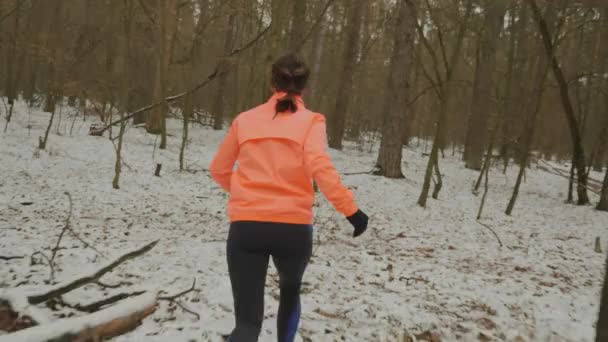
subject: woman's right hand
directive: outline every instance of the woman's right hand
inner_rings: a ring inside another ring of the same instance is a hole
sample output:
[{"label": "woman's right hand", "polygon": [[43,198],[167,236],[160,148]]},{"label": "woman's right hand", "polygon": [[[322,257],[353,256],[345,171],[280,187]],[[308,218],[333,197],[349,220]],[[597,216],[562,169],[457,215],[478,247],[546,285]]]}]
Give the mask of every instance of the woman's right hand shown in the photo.
[{"label": "woman's right hand", "polygon": [[363,211],[359,210],[356,213],[346,218],[348,219],[348,220],[354,228],[353,237],[357,237],[361,235],[367,230],[369,218]]}]

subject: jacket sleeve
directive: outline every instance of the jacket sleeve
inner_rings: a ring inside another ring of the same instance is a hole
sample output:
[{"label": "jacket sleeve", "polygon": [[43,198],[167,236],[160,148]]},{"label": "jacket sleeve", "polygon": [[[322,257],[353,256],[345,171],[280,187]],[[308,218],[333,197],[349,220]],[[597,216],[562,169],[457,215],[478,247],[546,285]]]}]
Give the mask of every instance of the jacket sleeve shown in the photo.
[{"label": "jacket sleeve", "polygon": [[233,123],[219,149],[210,166],[210,172],[212,177],[225,191],[230,192],[231,186],[231,179],[233,172],[235,163],[238,157],[239,149],[237,134],[237,123],[236,119]]},{"label": "jacket sleeve", "polygon": [[356,213],[358,209],[354,199],[354,194],[342,184],[338,173],[333,165],[327,152],[327,140],[325,119],[322,115],[316,114],[304,145],[305,162],[320,190],[338,211],[348,217]]}]

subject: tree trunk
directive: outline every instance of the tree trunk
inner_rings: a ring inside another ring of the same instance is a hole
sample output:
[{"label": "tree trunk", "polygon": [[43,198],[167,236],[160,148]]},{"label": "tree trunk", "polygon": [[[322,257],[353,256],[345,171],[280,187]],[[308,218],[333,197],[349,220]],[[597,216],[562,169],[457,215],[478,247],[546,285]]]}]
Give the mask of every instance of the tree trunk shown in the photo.
[{"label": "tree trunk", "polygon": [[[593,167],[595,171],[601,171],[604,166],[605,166],[607,153],[606,149],[608,146],[608,91],[600,95],[603,99],[603,126],[598,139],[594,159],[594,165]],[[605,5],[602,13],[603,24],[599,44],[600,48],[599,55],[600,62],[598,60],[599,70],[598,74],[603,75],[608,71],[608,5]],[[603,89],[608,89],[608,79],[598,81],[603,85]]]},{"label": "tree trunk", "polygon": [[[447,122],[448,103],[451,93],[451,83],[453,79],[454,72],[459,60],[466,31],[473,8],[473,2],[470,0],[466,2],[465,15],[460,24],[456,39],[455,46],[449,59],[443,45],[441,47],[441,54],[446,75],[442,75],[440,71],[440,63],[437,57],[437,53],[433,49],[430,43],[424,34],[424,28],[420,25],[417,26],[418,36],[428,51],[433,61],[433,66],[435,73],[435,81],[429,75],[425,75],[433,85],[439,101],[440,106],[433,143],[426,169],[421,193],[418,200],[418,204],[423,207],[426,207],[429,191],[434,170],[437,178],[433,198],[437,198],[442,185],[441,173],[439,172],[438,157],[439,151],[444,145],[444,138]],[[407,2],[416,21],[418,20],[415,6],[413,2]],[[439,31],[438,34],[443,35],[440,27],[436,27]]]},{"label": "tree trunk", "polygon": [[506,10],[506,1],[485,0],[484,5],[485,16],[482,34],[479,43],[479,48],[473,93],[473,99],[471,109],[471,116],[466,138],[465,153],[466,158],[465,163],[467,168],[475,170],[480,170],[482,165],[482,157],[487,145],[488,121],[489,116],[495,111],[496,107],[493,103],[495,84],[494,75],[496,64],[496,50],[503,25],[503,21]]},{"label": "tree trunk", "polygon": [[596,208],[598,210],[604,211],[608,211],[608,169],[607,167],[603,183],[600,200]]},{"label": "tree trunk", "polygon": [[503,161],[503,173],[506,173],[510,160],[513,155],[517,158],[514,147],[513,134],[515,130],[516,114],[523,111],[521,103],[525,103],[525,97],[522,77],[524,77],[526,60],[530,55],[527,48],[529,37],[526,27],[529,18],[527,8],[524,4],[521,4],[518,13],[516,21],[515,18],[515,8],[512,15],[510,15],[512,23],[510,27],[510,40],[508,57],[507,86],[504,102],[504,108],[501,143],[500,154]]},{"label": "tree trunk", "polygon": [[319,98],[318,91],[318,83],[321,75],[320,74],[322,62],[324,54],[324,50],[326,37],[326,25],[321,21],[315,35],[313,47],[312,67],[309,85],[309,92],[308,96],[312,103],[313,107],[319,107],[321,102]]},{"label": "tree trunk", "polygon": [[122,160],[122,155],[123,138],[125,131],[126,123],[124,119],[125,113],[129,111],[129,92],[131,79],[129,78],[131,47],[131,26],[133,14],[133,5],[131,0],[125,0],[124,5],[123,17],[124,35],[122,39],[123,46],[122,51],[122,68],[123,72],[122,77],[122,87],[121,91],[122,95],[119,111],[121,120],[118,140],[118,144],[116,148],[115,175],[112,184],[114,189],[119,189]]},{"label": "tree trunk", "polygon": [[343,65],[339,75],[337,78],[339,86],[334,110],[329,117],[328,123],[329,139],[329,147],[336,149],[341,150],[344,131],[349,100],[351,96],[351,91],[353,87],[353,79],[358,57],[357,51],[360,39],[360,31],[364,7],[364,1],[360,0],[355,0],[348,6],[349,14],[347,24],[344,29],[348,31],[345,46],[342,57]]},{"label": "tree trunk", "polygon": [[600,308],[599,313],[599,317],[596,326],[596,337],[595,342],[603,342],[608,341],[608,255],[605,263],[605,267],[603,287],[601,295]]},{"label": "tree trunk", "polygon": [[[511,198],[505,211],[506,215],[511,215],[515,205],[519,192],[520,186],[525,174],[525,170],[527,166],[538,119],[538,114],[541,108],[545,85],[548,72],[549,64],[548,56],[542,53],[542,47],[539,48],[535,71],[535,75],[533,83],[533,88],[526,101],[526,110],[528,114],[523,135],[523,140],[520,147],[519,164],[520,168]],[[547,17],[549,22],[553,23],[555,13],[553,4],[549,4],[547,8]]]},{"label": "tree trunk", "polygon": [[410,84],[409,79],[410,71],[413,66],[413,57],[415,34],[415,27],[409,7],[401,0],[398,4],[398,14],[394,39],[393,53],[391,58],[387,88],[384,104],[384,115],[381,145],[377,162],[378,174],[390,178],[403,178],[401,166],[403,143],[403,135],[402,130],[407,111],[408,101],[410,97]]},{"label": "tree trunk", "polygon": [[158,55],[156,73],[156,80],[154,89],[154,98],[155,102],[163,102],[163,104],[153,109],[149,117],[147,124],[147,132],[161,135],[160,149],[165,149],[167,144],[166,125],[166,119],[169,109],[168,104],[165,100],[167,96],[167,76],[171,51],[171,42],[173,39],[173,30],[170,28],[175,25],[176,17],[176,9],[175,0],[160,0],[158,9],[159,17],[157,41],[158,45]]},{"label": "tree trunk", "polygon": [[297,52],[301,48],[300,44],[305,34],[306,22],[306,9],[307,1],[297,0],[292,0],[292,15],[289,47],[291,51]]},{"label": "tree trunk", "polygon": [[18,82],[16,69],[17,45],[17,39],[18,41],[20,32],[19,28],[20,20],[20,6],[16,6],[16,12],[12,14],[13,18],[13,31],[10,37],[9,48],[7,49],[6,72],[6,95],[9,106],[9,110],[6,114],[6,122],[4,132],[6,132],[9,124],[12,117],[15,100],[17,96],[17,82]]},{"label": "tree trunk", "polygon": [[[213,112],[214,123],[213,124],[213,129],[220,130],[223,128],[224,114],[226,103],[226,99],[228,76],[225,74],[219,77],[214,99]],[[232,11],[229,16],[224,34],[225,34],[224,47],[223,52],[224,56],[229,55],[233,48],[234,34],[234,26],[236,22],[236,12]],[[222,57],[220,72],[223,73],[230,68],[230,61],[226,58]]]},{"label": "tree trunk", "polygon": [[589,200],[587,192],[587,182],[588,176],[586,170],[586,164],[584,148],[582,143],[580,125],[576,118],[574,109],[569,94],[569,87],[557,58],[554,53],[554,49],[552,37],[547,22],[543,17],[535,0],[527,0],[532,9],[532,11],[539,27],[547,57],[550,58],[550,62],[553,73],[558,83],[563,107],[569,127],[570,131],[573,148],[573,155],[577,172],[577,186],[578,204],[583,205],[588,204]]}]

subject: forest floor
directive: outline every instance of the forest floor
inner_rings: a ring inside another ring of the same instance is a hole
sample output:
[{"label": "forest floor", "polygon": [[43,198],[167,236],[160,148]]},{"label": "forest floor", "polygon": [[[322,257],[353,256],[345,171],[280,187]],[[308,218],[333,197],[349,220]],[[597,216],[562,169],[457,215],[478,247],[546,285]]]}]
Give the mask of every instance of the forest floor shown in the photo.
[{"label": "forest floor", "polygon": [[[315,254],[305,276],[300,340],[310,341],[390,341],[399,330],[419,334],[429,331],[447,341],[593,341],[605,255],[594,251],[595,237],[608,242],[608,214],[595,211],[593,207],[565,204],[567,180],[533,166],[528,172],[512,217],[504,214],[518,170],[511,168],[505,176],[497,167],[490,172],[490,190],[481,222],[493,228],[505,246],[501,247],[492,232],[475,220],[481,196],[472,194],[471,188],[479,173],[464,168],[459,156],[447,156],[440,161],[445,184],[438,200],[429,200],[426,210],[416,205],[427,159],[420,148],[404,148],[404,180],[391,180],[365,174],[342,177],[345,183],[355,191],[360,207],[370,214],[370,231],[360,239],[352,239],[350,225],[319,195],[316,207]],[[49,114],[27,108],[20,102],[7,133],[0,134],[0,255],[28,255],[36,251],[50,252],[69,213],[68,191],[73,201],[71,228],[96,249],[98,253],[70,235],[64,237],[57,257],[56,282],[96,269],[99,264],[159,238],[159,244],[147,254],[126,263],[101,279],[106,283],[125,283],[120,289],[103,289],[90,284],[63,297],[69,303],[87,303],[109,295],[141,289],[162,289],[171,294],[188,288],[196,277],[196,290],[183,297],[183,304],[200,315],[200,320],[169,303],[161,301],[159,309],[134,331],[115,341],[216,341],[233,327],[232,301],[225,257],[225,242],[228,224],[225,212],[227,197],[205,172],[224,133],[197,126],[192,128],[185,158],[189,172],[179,172],[178,158],[182,124],[176,120],[168,121],[168,150],[160,151],[153,146],[159,139],[140,128],[128,128],[123,149],[124,163],[120,190],[111,189],[116,154],[109,138],[86,135],[92,118],[78,118],[70,135],[72,121],[65,112],[61,121],[56,118],[45,152],[37,149],[39,135],[43,135]],[[50,269],[42,262],[31,265],[30,258],[0,261],[0,294],[3,288],[44,286]],[[330,151],[339,172],[367,171],[373,167],[376,148],[363,150],[349,143],[343,152]],[[274,341],[278,289],[276,273],[272,268],[267,280],[266,317],[261,341]],[[70,314],[71,310],[41,307],[42,312],[55,319]],[[156,161],[162,161],[162,177],[153,176]],[[601,180],[600,173],[591,176]]]}]

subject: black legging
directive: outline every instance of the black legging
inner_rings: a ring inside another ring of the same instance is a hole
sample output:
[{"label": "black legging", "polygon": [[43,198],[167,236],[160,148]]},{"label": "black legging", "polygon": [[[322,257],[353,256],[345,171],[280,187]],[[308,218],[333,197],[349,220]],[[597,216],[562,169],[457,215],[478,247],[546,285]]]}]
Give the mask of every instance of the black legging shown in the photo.
[{"label": "black legging", "polygon": [[235,222],[231,224],[227,246],[227,257],[234,301],[236,325],[228,341],[233,342],[244,342],[257,341],[260,333],[264,316],[264,295],[265,281],[270,255],[272,257],[280,278],[280,301],[277,320],[278,342],[292,342],[295,337],[299,322],[301,309],[300,302],[300,290],[303,274],[311,256],[312,250],[312,226],[276,223],[248,222]]}]

